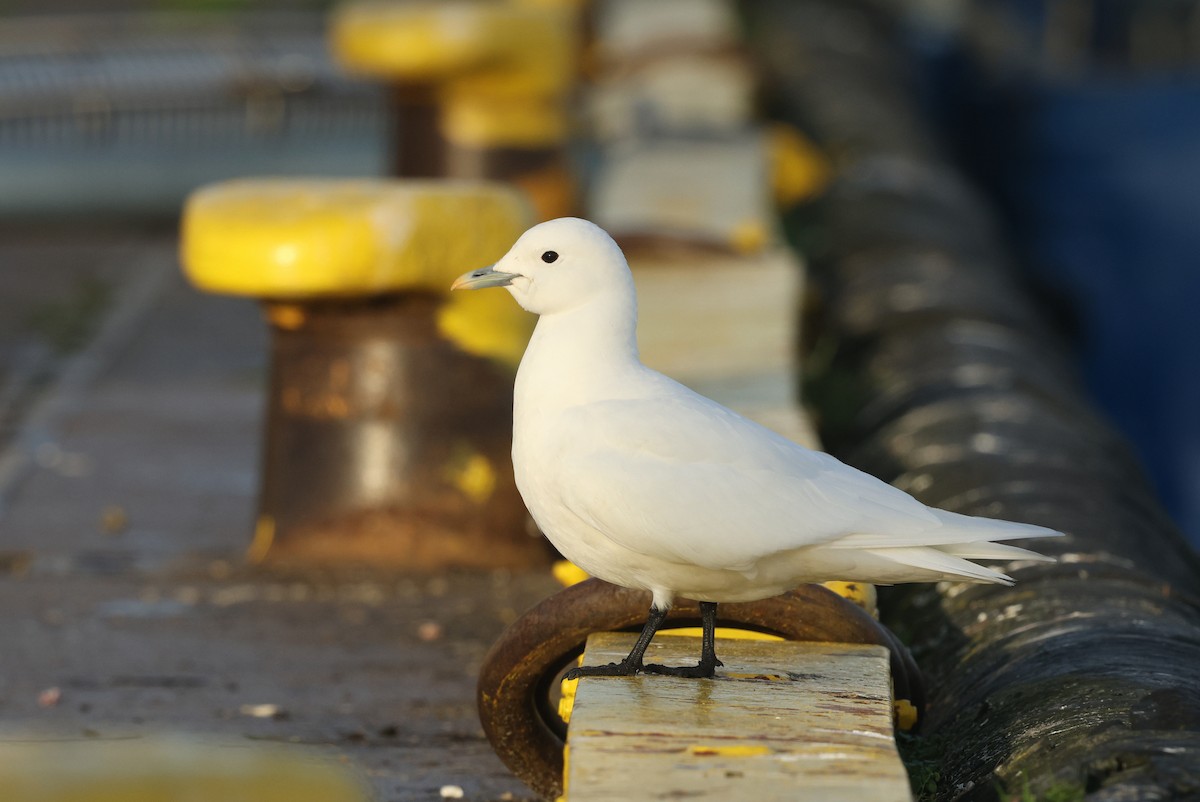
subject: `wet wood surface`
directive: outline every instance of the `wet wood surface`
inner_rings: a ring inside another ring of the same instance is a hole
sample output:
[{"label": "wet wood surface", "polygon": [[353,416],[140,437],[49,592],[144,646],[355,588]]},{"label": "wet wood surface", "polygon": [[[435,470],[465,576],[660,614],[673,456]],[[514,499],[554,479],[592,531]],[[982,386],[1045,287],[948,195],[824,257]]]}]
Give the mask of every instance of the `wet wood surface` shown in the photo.
[{"label": "wet wood surface", "polygon": [[[873,646],[717,639],[717,652],[725,664],[713,681],[652,675],[629,678],[587,678],[578,685],[568,736],[567,799],[571,802],[618,799],[805,800],[890,802],[910,799],[908,780],[893,739],[887,650]],[[651,644],[646,661],[681,665],[695,662],[700,642],[694,638],[661,636]],[[602,633],[589,638],[584,664],[603,664],[624,658],[636,637],[632,634]]]}]

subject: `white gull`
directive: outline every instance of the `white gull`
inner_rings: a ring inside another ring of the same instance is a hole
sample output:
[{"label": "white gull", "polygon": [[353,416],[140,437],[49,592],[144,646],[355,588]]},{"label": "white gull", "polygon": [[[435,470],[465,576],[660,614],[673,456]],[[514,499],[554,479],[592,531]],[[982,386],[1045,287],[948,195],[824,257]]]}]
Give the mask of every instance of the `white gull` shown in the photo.
[{"label": "white gull", "polygon": [[[802,447],[641,364],[636,343],[636,297],[632,276],[621,250],[605,231],[584,219],[562,218],[531,227],[497,263],[458,278],[455,290],[504,286],[523,308],[540,316],[517,373],[514,398],[513,461],[517,486],[535,522],[561,553],[588,573],[617,585],[651,591],[652,604],[645,630],[630,655],[620,663],[574,669],[571,675],[626,675],[644,671],[689,676],[712,676],[718,661],[711,641],[717,603],[765,599],[809,582],[849,580],[880,584],[956,580],[1012,584],[1005,573],[969,561],[1047,560],[1034,552],[993,541],[1058,535],[1045,527],[962,515],[927,507],[902,491],[821,452]],[[676,596],[699,600],[705,632],[700,665],[680,668],[642,664],[645,650]]]}]

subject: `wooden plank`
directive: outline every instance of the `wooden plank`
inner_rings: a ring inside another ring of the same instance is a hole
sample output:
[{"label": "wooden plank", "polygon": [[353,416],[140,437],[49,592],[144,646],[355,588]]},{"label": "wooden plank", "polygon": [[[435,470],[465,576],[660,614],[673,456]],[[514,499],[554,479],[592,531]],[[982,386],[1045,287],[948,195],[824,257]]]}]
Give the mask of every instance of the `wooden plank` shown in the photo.
[{"label": "wooden plank", "polygon": [[[568,734],[567,801],[684,798],[698,800],[821,800],[825,802],[899,802],[911,799],[907,777],[893,741],[888,652],[875,646],[718,639],[717,650],[725,664],[712,681],[646,675],[630,678],[587,678],[579,682]],[[588,639],[586,665],[617,661],[627,654],[635,635],[603,632]],[[696,661],[699,645],[695,638],[658,637],[647,654],[647,661],[686,664]]]}]

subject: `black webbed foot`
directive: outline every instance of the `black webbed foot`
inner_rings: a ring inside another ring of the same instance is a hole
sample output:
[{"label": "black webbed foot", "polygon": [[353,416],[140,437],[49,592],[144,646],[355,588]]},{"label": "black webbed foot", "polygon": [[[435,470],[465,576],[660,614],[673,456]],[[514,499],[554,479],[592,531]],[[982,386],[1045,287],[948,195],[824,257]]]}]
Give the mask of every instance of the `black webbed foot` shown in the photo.
[{"label": "black webbed foot", "polygon": [[719,660],[708,661],[703,660],[695,666],[666,666],[659,664],[646,664],[642,669],[644,673],[693,678],[713,678],[715,674],[715,668],[724,664]]},{"label": "black webbed foot", "polygon": [[711,678],[715,676],[715,668],[724,664],[715,655],[715,632],[717,603],[702,601],[700,605],[703,629],[701,660],[697,666],[671,667],[655,664],[643,665],[642,661],[647,648],[666,615],[666,609],[651,607],[645,627],[628,656],[620,662],[599,666],[583,666],[570,669],[563,677],[569,681],[589,676],[633,676],[641,672],[691,678]]},{"label": "black webbed foot", "polygon": [[633,676],[644,670],[643,665],[627,660],[621,662],[598,666],[582,666],[573,668],[566,672],[564,679],[573,680],[588,676]]}]

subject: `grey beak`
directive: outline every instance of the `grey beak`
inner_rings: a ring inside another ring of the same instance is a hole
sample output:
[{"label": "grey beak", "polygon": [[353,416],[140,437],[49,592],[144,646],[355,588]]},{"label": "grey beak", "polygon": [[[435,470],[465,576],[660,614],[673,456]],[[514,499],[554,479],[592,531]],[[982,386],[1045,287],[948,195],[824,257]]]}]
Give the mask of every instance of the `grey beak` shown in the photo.
[{"label": "grey beak", "polygon": [[451,290],[466,289],[478,289],[505,286],[511,283],[518,275],[504,272],[496,271],[492,265],[463,274],[456,279],[451,286]]}]

